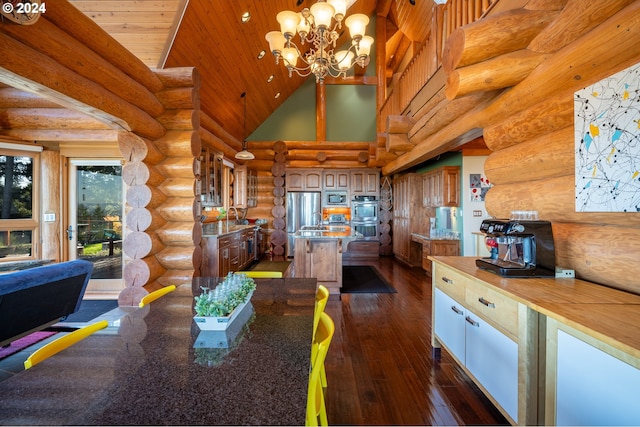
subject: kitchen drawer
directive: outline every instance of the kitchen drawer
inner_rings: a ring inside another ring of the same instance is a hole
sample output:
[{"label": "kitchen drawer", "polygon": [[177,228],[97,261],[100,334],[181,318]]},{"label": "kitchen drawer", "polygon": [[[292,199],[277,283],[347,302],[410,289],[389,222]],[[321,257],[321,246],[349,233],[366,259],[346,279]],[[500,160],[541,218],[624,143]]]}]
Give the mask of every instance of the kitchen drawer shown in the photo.
[{"label": "kitchen drawer", "polygon": [[518,340],[518,302],[478,282],[469,281],[466,285],[465,290],[465,303],[473,312],[482,317],[496,328],[504,332],[517,342]]},{"label": "kitchen drawer", "polygon": [[458,301],[465,301],[465,286],[470,283],[472,283],[472,280],[453,270],[438,263],[433,263],[433,272],[432,276],[433,284],[454,299]]},{"label": "kitchen drawer", "polygon": [[228,246],[237,242],[238,238],[238,233],[233,233],[220,238],[219,236],[218,241],[218,247],[220,248]]}]

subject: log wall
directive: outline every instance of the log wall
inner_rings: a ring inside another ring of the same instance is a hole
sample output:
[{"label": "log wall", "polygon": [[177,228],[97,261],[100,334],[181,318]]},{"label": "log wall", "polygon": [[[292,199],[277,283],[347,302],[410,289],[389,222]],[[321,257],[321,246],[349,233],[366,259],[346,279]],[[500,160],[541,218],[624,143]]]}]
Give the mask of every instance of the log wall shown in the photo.
[{"label": "log wall", "polygon": [[[124,159],[123,179],[127,186],[125,211],[127,228],[124,233],[123,250],[126,262],[123,277],[125,288],[119,296],[119,305],[135,305],[149,292],[170,284],[190,283],[194,274],[199,274],[201,227],[194,191],[195,187],[194,159],[201,154],[200,128],[199,74],[192,68],[153,71],[103,31],[91,20],[67,2],[61,1],[35,24],[27,27],[0,21],[0,117],[0,133],[21,139],[63,143],[109,141],[117,144]],[[61,156],[53,150],[43,153],[43,186],[50,198],[45,198],[43,207],[59,214],[63,211],[60,196]],[[67,258],[60,248],[62,225],[56,222],[45,227],[42,255],[59,261]]]},{"label": "log wall", "polygon": [[[509,217],[512,210],[537,210],[541,219],[552,221],[558,266],[575,269],[578,278],[640,294],[640,285],[635,278],[640,275],[640,264],[635,262],[640,246],[640,220],[637,213],[582,213],[575,210],[573,99],[574,93],[615,73],[640,62],[640,2],[631,0],[595,0],[588,2],[577,0],[539,1],[530,0],[522,10],[507,11],[459,28],[452,33],[443,54],[445,85],[422,104],[435,106],[407,132],[415,148],[387,164],[383,169],[384,174],[394,173],[461,144],[480,133],[492,152],[485,163],[485,173],[494,186],[486,196],[486,209],[490,215],[500,218]],[[518,38],[504,29],[519,28]],[[513,22],[497,30],[500,22]],[[508,66],[515,58],[520,58],[515,66]]]}]

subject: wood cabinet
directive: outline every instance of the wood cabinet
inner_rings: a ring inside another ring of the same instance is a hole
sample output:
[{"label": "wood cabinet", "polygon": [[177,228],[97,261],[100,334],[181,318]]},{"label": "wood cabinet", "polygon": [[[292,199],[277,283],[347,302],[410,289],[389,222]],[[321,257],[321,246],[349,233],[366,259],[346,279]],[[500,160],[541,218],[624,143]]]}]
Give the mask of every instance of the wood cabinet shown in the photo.
[{"label": "wood cabinet", "polygon": [[420,176],[414,173],[410,173],[395,178],[393,182],[393,204],[394,208],[393,213],[393,219],[392,240],[394,256],[401,261],[411,266],[420,266],[422,262],[422,246],[418,243],[413,241],[411,237],[412,233],[418,233],[420,225],[420,221],[423,213],[420,199],[422,192],[422,180]]},{"label": "wood cabinet", "polygon": [[433,275],[433,295],[434,307],[432,313],[432,341],[435,348],[443,347],[447,350],[512,424],[534,424],[537,417],[535,399],[528,399],[523,396],[535,396],[537,392],[537,371],[530,361],[536,357],[536,335],[529,332],[537,330],[537,315],[530,308],[493,290],[490,285],[466,276],[447,266],[435,263]]},{"label": "wood cabinet", "polygon": [[342,264],[343,240],[338,238],[295,238],[294,261],[294,271],[295,277],[313,277],[317,278],[317,283],[324,285],[328,289],[330,293],[339,294],[342,283]]},{"label": "wood cabinet", "polygon": [[238,233],[233,233],[228,235],[219,237],[217,240],[218,267],[217,274],[218,277],[225,277],[229,272],[238,270],[238,252],[239,250]]},{"label": "wood cabinet", "polygon": [[323,179],[322,174],[322,169],[287,169],[286,174],[286,191],[321,191]]},{"label": "wood cabinet", "polygon": [[460,168],[457,166],[445,166],[423,174],[422,175],[422,205],[425,207],[451,207],[460,205],[459,191],[460,183]]},{"label": "wood cabinet", "polygon": [[341,169],[325,169],[323,172],[323,190],[331,190],[348,191],[350,188],[350,174],[349,170]]},{"label": "wood cabinet", "polygon": [[380,187],[380,171],[376,169],[360,169],[358,170],[352,170],[350,174],[351,192],[352,197],[355,196],[374,196],[379,199]]},{"label": "wood cabinet", "polygon": [[221,277],[225,276],[230,272],[242,270],[249,266],[254,261],[254,251],[258,250],[255,245],[255,238],[256,234],[255,227],[248,227],[241,230],[216,236],[217,235],[205,235],[202,240],[203,248],[203,260],[201,268],[202,275],[214,277]]},{"label": "wood cabinet", "polygon": [[233,200],[233,206],[240,208],[248,208],[257,206],[257,174],[254,170],[250,169],[245,165],[234,167]]},{"label": "wood cabinet", "polygon": [[220,207],[224,205],[223,196],[223,155],[207,148],[202,150],[198,163],[199,167],[199,173],[200,179],[196,181],[197,192],[201,197],[201,202],[202,206],[215,207]]},{"label": "wood cabinet", "polygon": [[457,240],[431,239],[420,236],[413,235],[411,239],[422,245],[422,267],[426,274],[430,276],[432,275],[432,261],[428,258],[431,256],[455,256],[460,255],[460,242]]}]

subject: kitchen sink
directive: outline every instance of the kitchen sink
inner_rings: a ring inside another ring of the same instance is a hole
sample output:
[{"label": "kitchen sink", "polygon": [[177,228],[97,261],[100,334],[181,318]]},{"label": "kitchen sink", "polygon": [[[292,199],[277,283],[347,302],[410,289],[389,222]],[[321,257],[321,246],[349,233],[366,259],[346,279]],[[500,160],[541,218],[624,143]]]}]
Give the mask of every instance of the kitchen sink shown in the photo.
[{"label": "kitchen sink", "polygon": [[346,232],[350,231],[350,226],[340,225],[323,225],[311,226],[307,225],[300,228],[300,231],[316,231],[339,232]]}]

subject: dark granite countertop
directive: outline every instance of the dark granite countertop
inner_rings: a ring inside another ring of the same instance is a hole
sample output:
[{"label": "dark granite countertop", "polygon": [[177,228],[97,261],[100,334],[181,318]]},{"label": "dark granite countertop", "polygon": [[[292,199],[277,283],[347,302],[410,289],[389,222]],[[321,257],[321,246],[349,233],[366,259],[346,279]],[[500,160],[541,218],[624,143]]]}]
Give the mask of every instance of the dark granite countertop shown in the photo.
[{"label": "dark granite countertop", "polygon": [[125,317],[43,362],[0,383],[0,424],[39,425],[304,425],[305,416],[316,279],[286,278],[282,279],[256,279],[257,287],[245,314],[248,320],[226,341],[218,335],[203,334],[193,320],[193,292],[199,292],[211,279],[194,279],[192,286],[184,285],[141,309],[132,309]]}]

